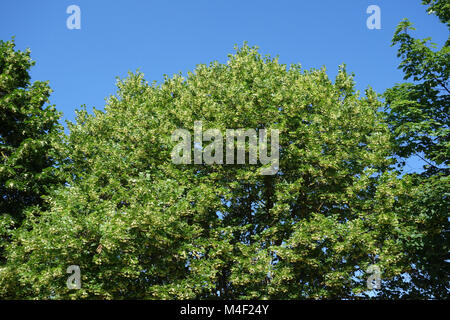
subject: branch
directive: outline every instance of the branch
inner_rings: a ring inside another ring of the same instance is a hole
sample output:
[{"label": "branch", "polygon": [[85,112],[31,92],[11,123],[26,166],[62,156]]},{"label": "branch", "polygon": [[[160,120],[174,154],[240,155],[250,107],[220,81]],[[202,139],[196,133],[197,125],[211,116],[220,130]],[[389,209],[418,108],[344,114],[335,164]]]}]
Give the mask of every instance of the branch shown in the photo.
[{"label": "branch", "polygon": [[419,155],[420,154],[415,153],[416,157],[417,156],[425,162],[431,166],[435,168],[439,168],[438,167],[434,165]]}]

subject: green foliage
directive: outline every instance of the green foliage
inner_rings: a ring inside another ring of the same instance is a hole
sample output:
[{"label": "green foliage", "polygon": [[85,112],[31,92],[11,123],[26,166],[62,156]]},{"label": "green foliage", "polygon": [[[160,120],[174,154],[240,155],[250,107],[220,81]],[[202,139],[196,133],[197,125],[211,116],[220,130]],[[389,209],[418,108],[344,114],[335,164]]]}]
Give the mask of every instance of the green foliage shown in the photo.
[{"label": "green foliage", "polygon": [[441,22],[445,24],[450,28],[450,3],[446,0],[422,0],[422,4],[427,5],[428,5],[427,12],[430,14],[434,14],[439,18]]},{"label": "green foliage", "polygon": [[[414,154],[427,163],[422,174],[411,174],[404,179],[411,178],[416,188],[416,195],[402,204],[402,209],[413,218],[411,227],[418,228],[421,235],[419,245],[405,247],[409,261],[410,269],[406,278],[398,277],[392,279],[387,286],[384,297],[427,298],[448,298],[449,288],[449,231],[450,227],[448,210],[449,206],[449,178],[450,134],[449,107],[450,103],[449,78],[450,54],[449,41],[440,49],[428,39],[415,39],[407,32],[414,29],[409,21],[405,19],[399,25],[394,35],[392,45],[399,45],[398,56],[402,59],[399,67],[405,74],[405,80],[411,79],[415,83],[401,83],[387,90],[384,95],[386,99],[385,114],[395,139],[394,153],[403,161]],[[450,5],[448,1],[434,0],[427,0],[422,3],[429,5],[428,12],[436,14],[450,29]]]},{"label": "green foliage", "polygon": [[449,199],[449,176],[435,175],[425,179],[417,175],[407,176],[414,180],[415,190],[415,195],[408,200],[403,202],[399,209],[409,215],[411,224],[407,228],[417,229],[416,235],[405,242],[405,261],[409,266],[407,273],[391,278],[383,284],[384,288],[381,297],[391,299],[395,298],[418,299],[448,299],[448,286],[449,274],[448,270],[449,250],[449,223],[448,210],[450,206]]},{"label": "green foliage", "polygon": [[58,152],[53,146],[59,140],[61,127],[58,123],[60,115],[53,106],[43,106],[48,100],[51,90],[46,82],[37,81],[31,84],[28,70],[34,63],[30,58],[30,51],[16,51],[14,41],[0,42],[0,188],[0,262],[3,262],[3,247],[10,237],[11,230],[20,225],[25,216],[25,211],[35,206],[44,206],[43,198],[58,181],[55,166]]},{"label": "green foliage", "polygon": [[[323,70],[303,71],[299,65],[287,66],[270,57],[261,57],[256,48],[244,45],[224,64],[199,65],[185,77],[176,74],[159,85],[146,83],[139,72],[117,83],[117,94],[109,98],[104,112],[96,110],[91,116],[84,110],[78,111],[77,122],[69,125],[71,132],[66,148],[70,161],[64,166],[70,177],[66,186],[53,193],[50,198],[50,210],[42,210],[39,217],[30,216],[22,227],[14,232],[13,243],[7,247],[8,264],[0,269],[0,295],[9,298],[127,298],[144,299],[353,298],[366,296],[367,266],[377,263],[384,279],[393,279],[410,269],[404,247],[419,245],[421,235],[405,212],[398,206],[415,195],[410,179],[400,180],[388,170],[393,146],[388,127],[377,113],[380,103],[370,88],[362,98],[354,89],[354,81],[342,65],[335,81],[331,81]],[[232,129],[243,128],[280,130],[280,171],[274,176],[260,176],[258,165],[174,165],[170,154],[175,144],[169,137],[176,128],[185,128],[191,131],[196,120],[201,120],[204,128]],[[80,266],[82,282],[81,290],[68,290],[66,268],[74,264]]]},{"label": "green foliage", "polygon": [[443,46],[439,51],[433,50],[434,44],[430,44],[428,39],[421,40],[412,38],[408,32],[409,28],[413,30],[409,21],[404,20],[399,25],[395,33],[392,44],[399,45],[398,57],[402,59],[399,67],[405,72],[405,79],[413,79],[416,83],[404,83],[387,90],[385,94],[388,119],[397,141],[397,148],[396,153],[401,157],[408,157],[412,155],[422,155],[433,163],[429,169],[435,171],[440,164],[448,165],[450,141],[449,114],[450,97],[449,93],[450,55],[449,46]]}]

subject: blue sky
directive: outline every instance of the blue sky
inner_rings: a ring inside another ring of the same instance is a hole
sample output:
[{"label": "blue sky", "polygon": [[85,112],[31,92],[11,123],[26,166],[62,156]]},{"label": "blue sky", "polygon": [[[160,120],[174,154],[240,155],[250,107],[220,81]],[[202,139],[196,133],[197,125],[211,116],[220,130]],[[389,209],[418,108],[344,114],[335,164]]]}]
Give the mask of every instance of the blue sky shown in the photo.
[{"label": "blue sky", "polygon": [[[106,97],[114,93],[116,77],[125,77],[128,71],[134,71],[139,68],[145,75],[147,81],[162,80],[164,74],[185,73],[195,68],[196,64],[214,61],[225,62],[229,53],[233,53],[235,44],[242,45],[243,41],[259,46],[261,54],[279,55],[282,64],[300,63],[305,68],[326,66],[330,77],[334,78],[339,64],[346,63],[349,72],[354,72],[358,90],[364,90],[369,84],[379,93],[402,80],[402,72],[396,69],[399,61],[396,55],[396,48],[390,46],[392,36],[398,23],[407,16],[417,27],[416,37],[432,36],[434,42],[441,44],[447,39],[448,31],[434,15],[428,15],[420,0],[355,0],[277,1],[211,0],[169,1],[117,0],[113,1],[87,0],[51,0],[33,1],[16,0],[2,2],[0,6],[0,39],[8,40],[15,35],[18,49],[30,48],[37,65],[31,70],[32,80],[49,80],[53,91],[51,101],[64,115],[63,119],[74,120],[75,110],[84,104],[90,109],[94,106],[100,109],[104,107]],[[81,30],[70,30],[66,27],[67,7],[74,4],[81,8]],[[366,26],[367,15],[366,10],[369,5],[378,5],[381,10],[381,30],[369,30]]]}]

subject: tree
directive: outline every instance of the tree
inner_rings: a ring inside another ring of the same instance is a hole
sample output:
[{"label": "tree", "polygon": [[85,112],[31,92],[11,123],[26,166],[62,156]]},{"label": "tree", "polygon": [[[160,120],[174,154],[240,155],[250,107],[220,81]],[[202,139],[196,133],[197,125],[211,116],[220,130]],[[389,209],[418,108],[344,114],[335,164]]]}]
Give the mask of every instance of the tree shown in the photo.
[{"label": "tree", "polygon": [[[141,73],[132,74],[117,83],[117,94],[110,97],[104,111],[78,111],[76,123],[71,124],[67,147],[70,160],[64,167],[70,173],[68,183],[50,195],[50,210],[42,210],[39,217],[14,233],[14,241],[8,248],[8,264],[0,270],[0,295],[17,298],[217,299],[270,298],[354,298],[366,296],[367,266],[377,264],[386,279],[405,273],[403,244],[416,234],[403,211],[398,210],[398,202],[410,194],[409,182],[400,180],[389,170],[392,145],[388,127],[377,113],[380,103],[370,87],[363,98],[355,91],[353,80],[342,65],[334,83],[327,76],[324,70],[303,71],[300,65],[287,66],[279,63],[277,58],[261,57],[257,50],[245,44],[224,64],[199,65],[185,77],[176,74],[159,85],[145,82]],[[244,164],[173,164],[170,154],[176,143],[170,139],[177,127],[193,130],[194,121],[202,121],[203,129],[278,129],[280,133],[280,166],[276,175],[260,175],[260,165]],[[66,286],[66,267],[77,264],[81,271],[81,290],[69,290]]]},{"label": "tree", "polygon": [[54,166],[57,162],[57,149],[51,146],[59,139],[61,126],[57,123],[60,115],[53,106],[44,106],[48,101],[51,90],[47,82],[36,81],[31,85],[28,70],[34,63],[30,58],[30,51],[16,51],[14,40],[5,42],[0,41],[0,184],[0,265],[4,262],[3,248],[10,239],[12,230],[21,225],[26,216],[26,211],[35,207],[46,208],[43,196],[47,195],[52,187],[59,181]]},{"label": "tree", "polygon": [[[413,223],[420,231],[420,237],[407,250],[411,267],[406,278],[406,284],[403,277],[392,279],[390,286],[392,290],[387,297],[424,298],[448,298],[449,288],[449,221],[448,209],[450,205],[449,200],[449,158],[450,142],[449,113],[450,97],[449,93],[450,39],[438,50],[437,45],[430,42],[430,38],[422,39],[414,39],[408,31],[414,29],[409,21],[406,19],[399,24],[392,41],[392,45],[399,45],[398,56],[402,59],[399,68],[405,72],[405,80],[412,79],[414,83],[401,83],[387,90],[384,95],[386,100],[385,113],[394,137],[394,154],[404,163],[408,157],[415,155],[421,158],[425,164],[422,174],[414,173],[409,175],[417,189],[417,194],[404,204],[404,210],[414,217]],[[436,15],[450,30],[450,5],[448,1],[436,0],[426,0],[422,3],[429,6],[427,11]]]}]

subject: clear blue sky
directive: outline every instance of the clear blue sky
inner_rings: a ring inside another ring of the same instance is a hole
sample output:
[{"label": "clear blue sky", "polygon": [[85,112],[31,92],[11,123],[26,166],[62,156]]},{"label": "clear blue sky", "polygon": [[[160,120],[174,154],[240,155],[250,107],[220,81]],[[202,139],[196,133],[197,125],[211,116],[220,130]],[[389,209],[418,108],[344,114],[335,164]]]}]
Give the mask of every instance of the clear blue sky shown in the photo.
[{"label": "clear blue sky", "polygon": [[[49,80],[54,92],[51,97],[51,103],[64,113],[64,119],[74,120],[74,110],[85,103],[89,110],[94,106],[100,109],[104,108],[105,98],[115,92],[115,77],[125,77],[129,70],[134,71],[139,68],[145,75],[147,81],[162,81],[163,75],[191,71],[198,63],[208,63],[215,60],[225,63],[228,53],[233,53],[235,44],[241,45],[244,41],[260,47],[261,54],[279,55],[281,63],[301,63],[304,68],[326,66],[329,76],[334,78],[339,64],[346,63],[349,71],[355,73],[358,90],[364,90],[369,84],[380,94],[387,88],[402,80],[402,72],[396,69],[399,61],[396,57],[396,48],[390,47],[391,38],[398,23],[407,16],[419,30],[414,34],[420,37],[430,36],[440,45],[447,39],[448,31],[434,15],[428,15],[420,0],[338,0],[246,1],[224,0],[156,1],[44,0],[40,1],[2,0],[0,7],[0,39],[8,40],[15,35],[18,49],[30,48],[36,65],[32,70],[32,80]],[[66,26],[67,15],[66,8],[73,3],[81,8],[81,30],[69,30]],[[370,30],[366,27],[367,7],[372,4],[381,7],[381,30]]]}]

